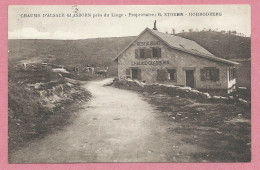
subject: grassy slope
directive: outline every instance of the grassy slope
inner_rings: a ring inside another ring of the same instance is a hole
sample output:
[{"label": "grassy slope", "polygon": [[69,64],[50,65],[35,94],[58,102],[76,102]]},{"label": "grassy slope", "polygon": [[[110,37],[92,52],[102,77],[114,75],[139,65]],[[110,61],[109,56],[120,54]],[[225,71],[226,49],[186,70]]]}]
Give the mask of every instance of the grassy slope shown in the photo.
[{"label": "grassy slope", "polygon": [[27,58],[31,57],[52,55],[58,59],[56,62],[59,64],[78,65],[84,65],[91,64],[95,66],[107,66],[111,65],[112,59],[130,43],[135,37],[121,37],[117,38],[115,37],[113,38],[101,38],[81,40],[9,40],[9,59],[22,58]]},{"label": "grassy slope", "polygon": [[[80,88],[79,84],[72,84],[68,85],[66,79],[53,72],[46,70],[32,71],[26,70],[17,71],[13,69],[11,74],[9,74],[8,91],[8,142],[9,152],[10,152],[26,144],[31,140],[42,136],[67,124],[73,112],[77,110],[80,106],[80,102],[73,102],[74,101],[87,99],[91,96],[88,92]],[[39,88],[32,88],[27,85],[36,83],[45,83]],[[53,103],[54,107],[50,107]]]},{"label": "grassy slope", "polygon": [[[131,42],[133,41],[135,37],[112,37],[110,38],[101,38],[81,40],[9,40],[9,58],[33,57],[38,56],[54,55],[58,60],[57,62],[61,64],[66,64],[81,65],[85,63],[90,64],[105,66],[109,66],[113,58]],[[251,42],[250,44],[251,39],[247,37],[242,37],[233,35],[217,33],[218,32],[193,32],[189,33],[180,33],[176,35],[196,41],[199,44],[211,52],[215,55],[219,57],[230,59],[245,58],[250,58],[251,56],[250,50]]]},{"label": "grassy slope", "polygon": [[223,34],[216,32],[191,32],[187,33],[180,33],[176,35],[192,40],[196,42],[212,53],[216,56],[223,58],[229,59],[246,58],[251,58],[251,38],[247,37],[235,36],[236,35]]},{"label": "grassy slope", "polygon": [[[20,60],[22,58],[27,58],[39,56],[53,55],[57,58],[56,63],[58,64],[84,66],[88,64],[95,66],[110,67],[109,72],[110,75],[117,75],[116,63],[112,62],[114,57],[121,51],[131,42],[136,38],[134,37],[114,37],[110,38],[101,38],[81,40],[9,40],[9,66],[14,67],[12,65],[14,61]],[[217,33],[218,32],[193,32],[189,33],[180,33],[176,35],[196,41],[198,43],[216,56],[228,59],[251,58],[250,45],[251,47],[251,39],[247,37],[242,37],[233,35]],[[250,61],[247,63],[242,63],[238,72],[241,72],[238,77],[238,81],[240,86],[250,87]]]}]

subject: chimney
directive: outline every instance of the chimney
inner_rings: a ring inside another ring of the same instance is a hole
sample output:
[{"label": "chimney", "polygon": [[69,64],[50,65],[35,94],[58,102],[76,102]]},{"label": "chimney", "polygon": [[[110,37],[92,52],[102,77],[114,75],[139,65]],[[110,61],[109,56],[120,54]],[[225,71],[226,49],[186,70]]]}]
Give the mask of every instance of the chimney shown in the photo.
[{"label": "chimney", "polygon": [[153,30],[157,30],[156,25],[156,19],[154,22],[154,26]]}]

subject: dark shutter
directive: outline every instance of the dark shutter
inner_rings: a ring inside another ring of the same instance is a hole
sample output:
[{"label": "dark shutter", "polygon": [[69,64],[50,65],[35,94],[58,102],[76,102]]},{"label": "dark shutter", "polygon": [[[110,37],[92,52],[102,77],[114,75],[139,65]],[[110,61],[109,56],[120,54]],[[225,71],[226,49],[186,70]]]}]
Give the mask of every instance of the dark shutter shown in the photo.
[{"label": "dark shutter", "polygon": [[237,68],[233,68],[233,78],[236,78],[237,76]]},{"label": "dark shutter", "polygon": [[228,75],[230,76],[228,76],[229,80],[231,80],[232,74],[232,72],[230,71],[232,71],[230,67],[228,68],[229,70],[228,69],[229,73]]},{"label": "dark shutter", "polygon": [[206,80],[206,76],[205,73],[206,75],[205,69],[200,69],[200,73],[201,81],[205,81]]},{"label": "dark shutter", "polygon": [[141,80],[141,69],[138,69],[137,72],[137,79],[140,80]]},{"label": "dark shutter", "polygon": [[140,50],[139,49],[135,49],[135,58],[139,59],[140,57]]},{"label": "dark shutter", "polygon": [[151,49],[152,51],[150,52],[152,52],[151,56],[154,58],[161,58],[161,48],[156,47],[152,47]]},{"label": "dark shutter", "polygon": [[168,78],[168,73],[167,69],[158,69],[157,72],[157,80],[160,81],[166,81]]},{"label": "dark shutter", "polygon": [[145,58],[151,58],[152,56],[152,49],[151,48],[147,48],[146,50],[145,48]]},{"label": "dark shutter", "polygon": [[177,70],[175,70],[174,75],[174,79],[177,83]]},{"label": "dark shutter", "polygon": [[141,48],[143,49],[139,49],[139,58],[145,58],[146,57],[145,54],[145,49]]},{"label": "dark shutter", "polygon": [[219,81],[219,69],[214,69],[214,81]]},{"label": "dark shutter", "polygon": [[158,58],[161,58],[161,48],[157,48],[157,52]]}]

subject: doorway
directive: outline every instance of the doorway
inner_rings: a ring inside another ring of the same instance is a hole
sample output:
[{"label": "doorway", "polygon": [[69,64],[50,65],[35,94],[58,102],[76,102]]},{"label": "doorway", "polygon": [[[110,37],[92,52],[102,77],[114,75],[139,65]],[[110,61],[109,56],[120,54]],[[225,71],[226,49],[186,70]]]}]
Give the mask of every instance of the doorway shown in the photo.
[{"label": "doorway", "polygon": [[186,74],[186,86],[193,88],[195,87],[194,70],[185,70]]}]

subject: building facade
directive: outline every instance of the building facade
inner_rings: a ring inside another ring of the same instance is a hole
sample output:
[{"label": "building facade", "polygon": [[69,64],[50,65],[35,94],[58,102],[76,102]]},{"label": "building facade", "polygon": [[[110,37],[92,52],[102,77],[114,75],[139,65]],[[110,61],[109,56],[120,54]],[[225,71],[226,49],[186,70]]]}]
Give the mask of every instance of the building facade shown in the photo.
[{"label": "building facade", "polygon": [[165,34],[153,29],[146,28],[140,35],[115,58],[118,64],[118,78],[127,78],[136,79],[148,83],[154,83],[171,84],[181,86],[186,86],[198,89],[219,89],[226,90],[229,92],[235,89],[236,80],[235,77],[235,65],[238,63],[220,58],[215,56],[199,45],[195,42],[190,40],[173,35]]}]

